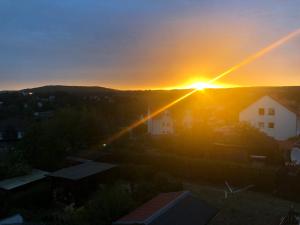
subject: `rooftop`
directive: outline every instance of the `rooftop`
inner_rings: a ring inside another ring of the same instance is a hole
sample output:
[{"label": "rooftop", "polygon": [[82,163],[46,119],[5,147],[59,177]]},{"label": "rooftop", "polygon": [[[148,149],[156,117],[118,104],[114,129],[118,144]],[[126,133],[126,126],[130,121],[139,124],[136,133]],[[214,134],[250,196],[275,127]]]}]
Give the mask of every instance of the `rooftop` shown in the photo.
[{"label": "rooftop", "polygon": [[0,225],[10,225],[23,224],[23,218],[20,214],[16,214],[16,215],[6,218],[2,220],[0,220]]},{"label": "rooftop", "polygon": [[244,107],[241,111],[245,110],[246,109],[251,105],[255,103],[263,98],[267,97],[275,101],[284,107],[291,112],[297,114],[295,115],[300,116],[300,111],[299,107],[297,103],[293,101],[291,101],[282,97],[277,96],[273,94],[274,95],[269,95],[271,94],[267,95],[260,96],[250,103]]},{"label": "rooftop", "polygon": [[204,225],[208,223],[215,215],[218,210],[212,207],[205,202],[195,197],[189,192],[183,191],[185,192],[178,192],[164,193],[159,195],[135,210],[117,221],[113,224],[126,224],[131,225],[135,224],[148,225],[191,225],[195,224],[200,225]]},{"label": "rooftop", "polygon": [[7,179],[0,181],[0,189],[9,190],[11,190],[25,185],[31,183],[45,178],[48,173],[48,172],[40,170],[34,169],[33,169],[30,174],[13,178]]},{"label": "rooftop", "polygon": [[92,161],[88,161],[81,164],[62,169],[49,174],[49,176],[54,177],[62,178],[72,180],[79,180],[83,178],[91,176],[102,172],[107,171],[115,167],[116,167],[116,165],[105,163],[101,163]]}]

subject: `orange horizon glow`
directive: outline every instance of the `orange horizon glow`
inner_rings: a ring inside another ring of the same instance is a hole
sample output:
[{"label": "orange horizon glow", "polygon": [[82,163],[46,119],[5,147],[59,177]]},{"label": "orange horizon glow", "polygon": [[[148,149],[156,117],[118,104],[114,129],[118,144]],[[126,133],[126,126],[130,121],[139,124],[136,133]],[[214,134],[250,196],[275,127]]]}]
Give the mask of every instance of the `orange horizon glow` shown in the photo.
[{"label": "orange horizon glow", "polygon": [[196,89],[200,90],[209,89],[215,89],[226,88],[239,87],[236,85],[232,84],[222,83],[218,82],[210,83],[210,80],[205,79],[201,78],[203,79],[191,79],[191,81],[185,83],[184,85],[175,87],[175,89]]},{"label": "orange horizon glow", "polygon": [[[191,75],[185,75],[185,70],[189,70],[189,68],[184,68],[184,70],[179,72],[187,77],[194,77],[193,80],[186,81],[176,85],[176,83],[168,87],[165,82],[158,86],[146,86],[142,84],[140,85],[125,85],[108,82],[103,82],[103,87],[114,88],[122,90],[128,90],[132,89],[137,90],[160,90],[183,89],[193,89],[195,88],[200,90],[210,88],[225,88],[242,87],[237,85],[232,84],[224,84],[217,82],[221,79],[227,75],[241,68],[263,56],[273,50],[281,46],[287,42],[294,38],[300,34],[300,29],[297,29],[257,52],[249,56],[237,64],[216,76],[213,79],[209,80],[203,75],[199,79],[195,78],[198,72],[197,69],[193,70],[191,65]],[[57,81],[62,85],[76,85],[83,86],[81,85],[95,86],[95,82],[89,81],[89,82],[82,80],[77,80],[70,83],[63,81]],[[23,88],[27,88],[29,87],[24,85],[34,86],[47,85],[46,83],[38,83],[32,84],[26,83],[28,84],[24,84],[12,87],[12,89]],[[182,78],[175,78],[182,81]],[[249,85],[241,85],[244,86],[249,87]],[[244,75],[249,76],[249,74],[247,73]],[[10,87],[10,85],[8,84],[5,86]],[[266,85],[258,85],[261,86],[268,86]],[[199,72],[201,74],[207,74],[203,73]],[[255,85],[250,85],[250,86],[257,86]]]},{"label": "orange horizon glow", "polygon": [[230,88],[241,87],[241,86],[234,84],[230,84],[217,82],[213,84],[207,84],[208,80],[199,79],[194,79],[188,82],[183,82],[183,85],[166,86],[156,86],[158,87],[152,86],[139,86],[119,85],[115,85],[107,83],[97,84],[94,82],[79,81],[73,82],[68,82],[38,83],[26,83],[22,85],[13,86],[7,85],[6,84],[7,88],[4,90],[9,90],[13,91],[14,90],[16,91],[24,89],[31,89],[46,86],[67,86],[90,87],[101,87],[114,89],[123,91],[134,90],[138,90],[142,91],[147,90],[174,90],[181,89],[179,90],[188,89],[194,89],[200,86],[204,86],[205,88],[204,89],[226,88]]},{"label": "orange horizon glow", "polygon": [[115,140],[121,137],[125,134],[129,132],[133,129],[137,127],[156,116],[162,112],[170,108],[179,102],[199,91],[204,91],[204,89],[209,88],[217,81],[242,67],[247,65],[258,59],[273,50],[279,47],[300,34],[300,29],[297,29],[276,41],[272,43],[266,47],[251,55],[239,63],[233,66],[229,69],[206,82],[197,82],[191,85],[195,87],[194,89],[181,97],[162,107],[157,110],[146,117],[142,119],[137,121],[124,129],[117,133],[107,140],[105,147],[107,143],[109,144]]},{"label": "orange horizon glow", "polygon": [[[296,37],[300,34],[300,29],[297,29],[269,45],[243,60],[239,63],[233,66],[232,67],[213,78],[207,81],[201,81],[195,82],[185,87],[195,89],[202,90],[210,88],[226,88],[226,86],[226,85],[218,84],[215,82],[217,81],[229,74],[237,70],[242,67],[247,65],[261,57],[265,55],[271,51],[279,47],[292,39]],[[229,87],[229,85],[228,84],[227,87]]]}]

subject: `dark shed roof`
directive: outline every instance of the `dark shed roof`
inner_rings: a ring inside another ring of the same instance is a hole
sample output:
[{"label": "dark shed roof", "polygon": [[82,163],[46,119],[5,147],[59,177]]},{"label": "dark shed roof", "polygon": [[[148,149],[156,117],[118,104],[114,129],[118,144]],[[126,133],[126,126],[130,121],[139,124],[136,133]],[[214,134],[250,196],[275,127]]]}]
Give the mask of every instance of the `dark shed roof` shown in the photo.
[{"label": "dark shed roof", "polygon": [[31,183],[44,179],[48,173],[48,172],[36,169],[33,169],[30,173],[25,175],[11,178],[3,180],[0,181],[0,189],[7,190],[7,191],[12,190],[19,187],[24,186]]},{"label": "dark shed roof", "polygon": [[217,212],[217,209],[209,205],[205,202],[192,195],[190,192],[173,192],[171,193],[167,193],[161,194],[151,200],[129,214],[118,220],[113,224],[125,224],[132,225],[136,224],[145,225],[205,225],[214,217]]},{"label": "dark shed roof", "polygon": [[106,163],[102,163],[90,161],[81,164],[66,168],[56,171],[50,174],[48,176],[62,178],[72,180],[78,180],[109,170],[117,166],[115,165]]},{"label": "dark shed roof", "polygon": [[0,225],[12,225],[23,224],[24,221],[22,215],[18,214],[15,215],[1,220],[0,221]]}]

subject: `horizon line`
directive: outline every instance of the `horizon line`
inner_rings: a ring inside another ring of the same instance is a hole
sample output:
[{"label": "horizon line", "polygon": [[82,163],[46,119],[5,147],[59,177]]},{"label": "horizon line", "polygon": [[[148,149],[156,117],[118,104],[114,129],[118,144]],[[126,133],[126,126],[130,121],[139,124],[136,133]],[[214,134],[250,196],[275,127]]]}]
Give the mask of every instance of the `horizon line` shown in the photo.
[{"label": "horizon line", "polygon": [[[169,87],[163,88],[140,88],[142,89],[137,88],[127,89],[117,88],[113,88],[104,86],[90,85],[74,85],[52,84],[48,84],[50,85],[45,85],[29,87],[25,88],[17,89],[1,89],[0,92],[15,92],[28,90],[33,89],[48,87],[63,87],[92,88],[99,88],[110,89],[113,91],[162,91],[183,90],[191,90],[196,88],[187,88],[189,87],[183,88],[177,87],[171,88],[173,87],[167,88]],[[238,86],[236,85],[220,87],[210,87],[204,89],[208,90],[227,89],[250,88],[272,88],[293,87],[300,87],[300,83],[299,85],[257,85],[253,86],[249,85]]]}]

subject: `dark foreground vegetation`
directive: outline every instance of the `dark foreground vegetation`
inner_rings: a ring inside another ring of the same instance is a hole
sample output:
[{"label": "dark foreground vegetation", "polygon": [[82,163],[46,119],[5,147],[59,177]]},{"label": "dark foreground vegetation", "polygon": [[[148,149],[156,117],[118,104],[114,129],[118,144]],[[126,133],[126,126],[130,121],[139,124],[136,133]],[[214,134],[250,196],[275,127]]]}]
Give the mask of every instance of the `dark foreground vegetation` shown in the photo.
[{"label": "dark foreground vegetation", "polygon": [[8,195],[0,195],[1,199],[1,208],[0,212],[2,216],[7,215],[11,215],[15,213],[21,213],[27,220],[43,222],[42,224],[66,224],[70,225],[101,224],[111,224],[112,222],[161,192],[177,191],[182,190],[182,183],[164,173],[160,173],[151,169],[152,167],[131,165],[121,165],[119,175],[115,181],[99,185],[96,191],[91,193],[85,199],[83,203],[75,202],[67,204],[55,200],[51,194],[50,181],[48,180],[41,184],[35,185],[29,188],[17,191]]},{"label": "dark foreground vegetation", "polygon": [[[249,101],[262,94],[274,92],[296,101],[295,93],[300,93],[300,88],[281,89],[233,90],[208,91],[209,99],[199,94],[179,103],[174,109],[179,111],[186,107],[196,107],[197,117],[201,118],[191,129],[185,130],[178,127],[176,134],[168,136],[152,137],[147,134],[146,123],[111,142],[106,142],[115,134],[141,118],[141,115],[146,115],[149,104],[155,108],[179,97],[187,91],[162,92],[122,92],[104,89],[100,91],[96,89],[85,91],[70,88],[66,90],[60,89],[48,89],[26,90],[35,94],[22,96],[18,93],[5,93],[0,95],[0,101],[4,102],[0,111],[1,121],[13,116],[21,117],[27,124],[22,139],[4,144],[8,146],[1,154],[0,169],[0,180],[27,174],[34,168],[45,170],[50,172],[69,166],[67,156],[76,156],[93,160],[117,164],[119,172],[111,182],[99,183],[97,190],[92,192],[81,202],[63,203],[55,200],[52,195],[51,183],[48,179],[43,183],[10,195],[1,194],[0,218],[16,213],[21,213],[29,221],[43,222],[47,224],[109,224],[136,207],[161,192],[182,190],[182,182],[207,182],[221,186],[227,181],[237,186],[253,184],[256,191],[264,192],[295,201],[300,199],[298,191],[300,185],[299,174],[292,178],[288,177],[289,169],[284,166],[285,150],[275,141],[257,130],[246,125],[237,123],[237,113]],[[220,120],[223,125],[230,125],[233,132],[227,133],[215,129]],[[33,116],[36,111],[51,111],[51,116],[46,118]],[[251,156],[264,156],[265,160],[257,162]],[[42,108],[36,108],[36,102],[43,102]],[[208,101],[214,96],[215,102]],[[237,98],[238,94],[246,97]],[[48,96],[55,96],[51,101]],[[196,100],[200,105],[195,105]]]}]

